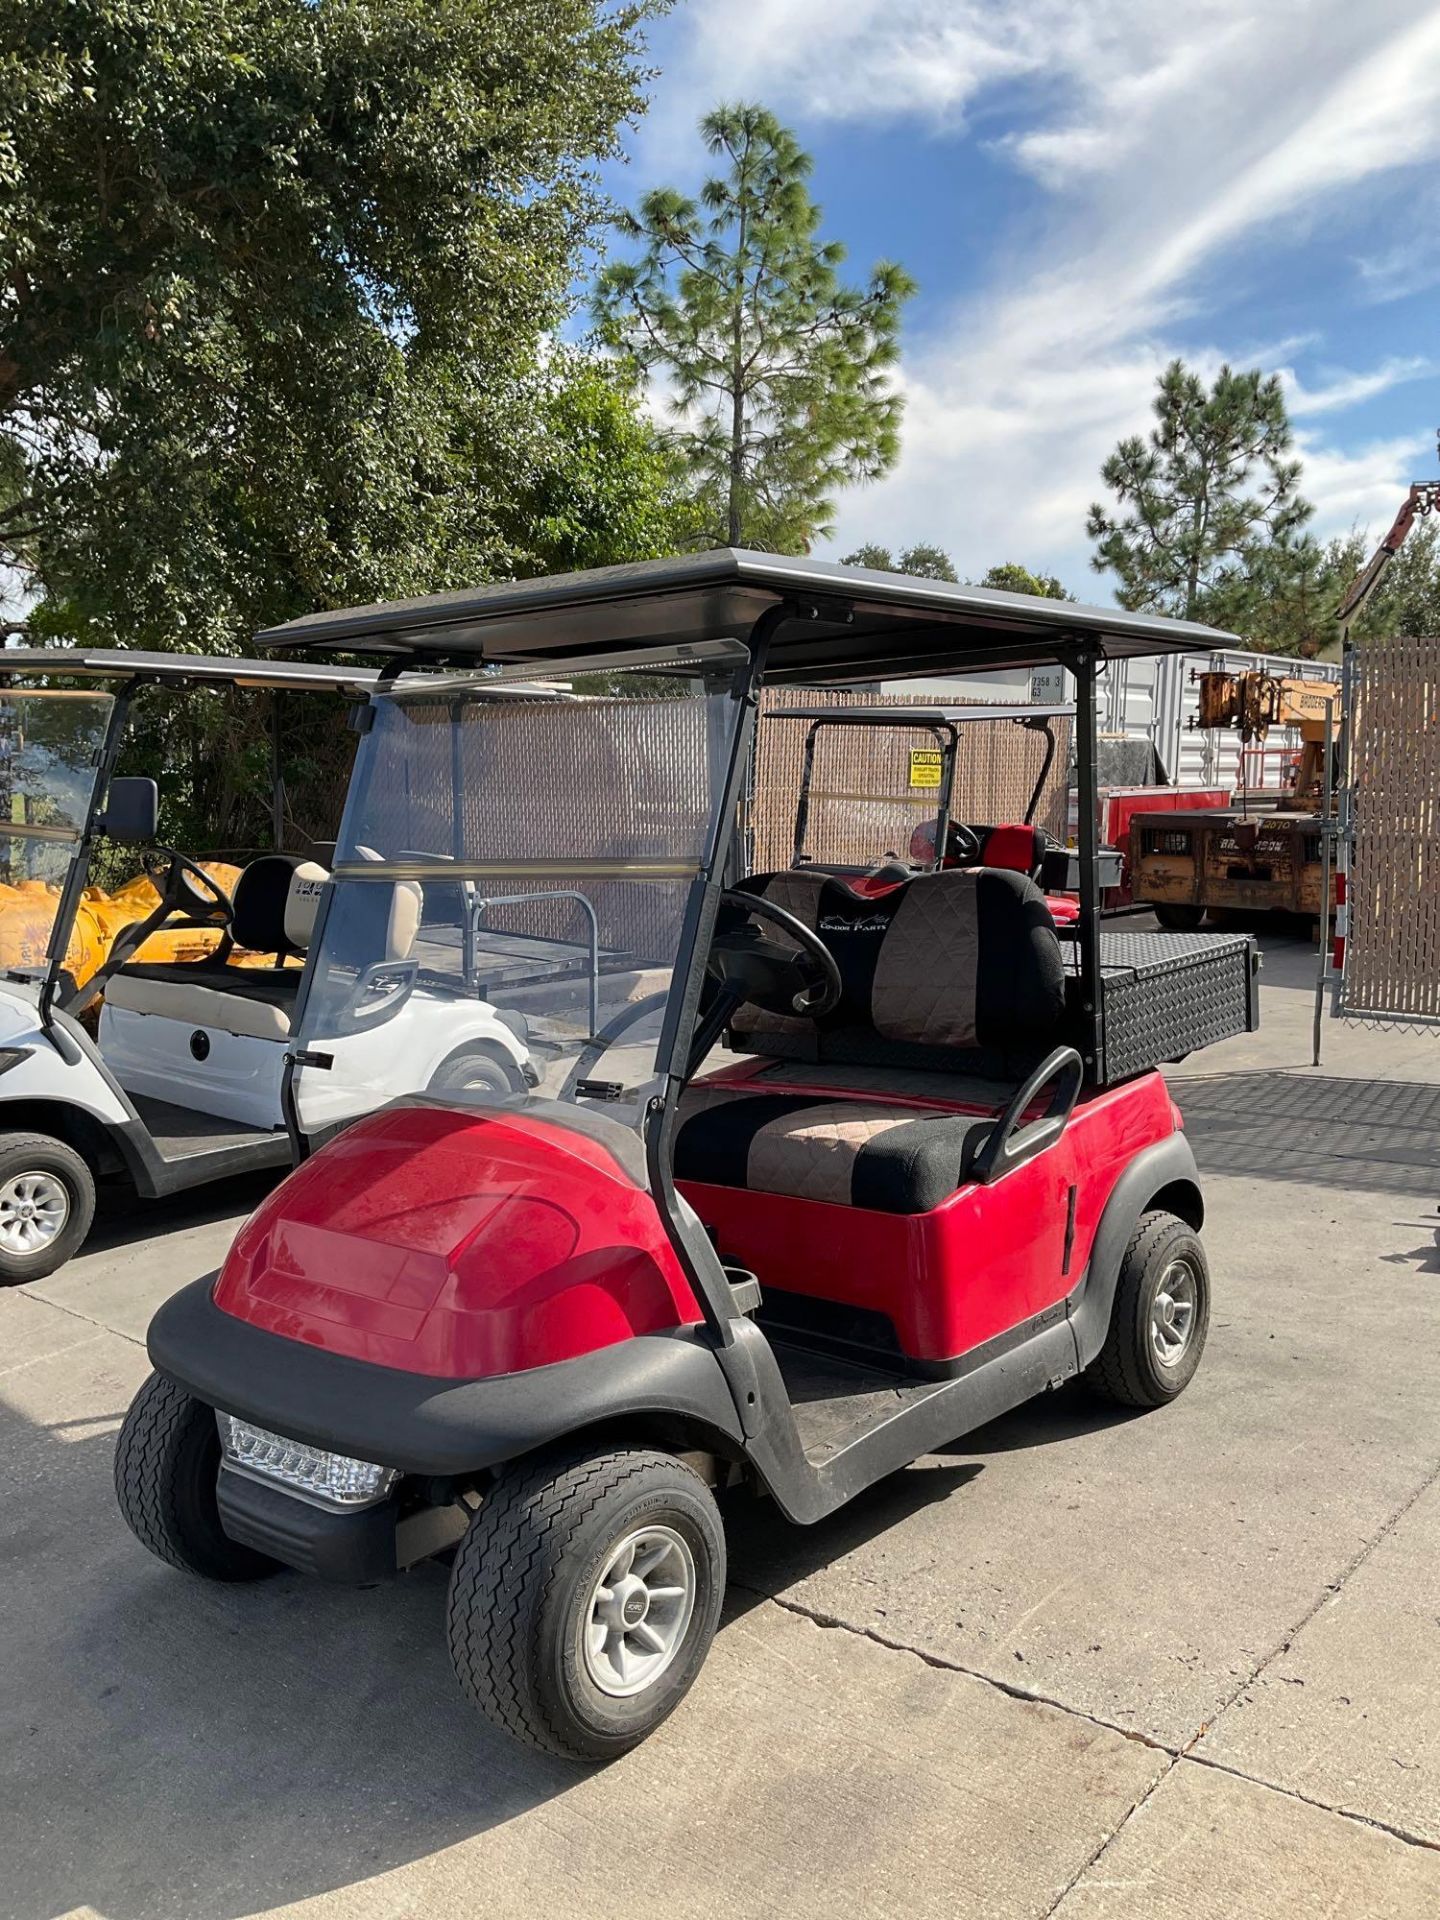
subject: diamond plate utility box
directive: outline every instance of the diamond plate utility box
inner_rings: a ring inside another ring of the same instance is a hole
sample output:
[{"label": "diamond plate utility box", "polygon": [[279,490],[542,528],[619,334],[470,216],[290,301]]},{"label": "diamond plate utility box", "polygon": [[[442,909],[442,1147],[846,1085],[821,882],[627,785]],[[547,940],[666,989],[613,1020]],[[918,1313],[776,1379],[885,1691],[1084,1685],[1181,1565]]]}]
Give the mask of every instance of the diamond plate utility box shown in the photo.
[{"label": "diamond plate utility box", "polygon": [[[1111,1085],[1236,1035],[1259,1028],[1258,984],[1259,952],[1255,940],[1242,935],[1101,931],[1101,1013],[1098,1057],[1092,1073],[1096,1084]],[[1071,997],[1078,997],[1079,945],[1067,942]]]}]

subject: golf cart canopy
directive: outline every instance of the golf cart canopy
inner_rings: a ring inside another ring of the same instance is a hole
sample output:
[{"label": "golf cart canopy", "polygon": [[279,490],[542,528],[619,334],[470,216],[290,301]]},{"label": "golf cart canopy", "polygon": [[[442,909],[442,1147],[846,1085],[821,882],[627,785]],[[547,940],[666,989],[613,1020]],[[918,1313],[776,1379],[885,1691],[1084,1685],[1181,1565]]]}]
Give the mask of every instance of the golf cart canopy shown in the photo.
[{"label": "golf cart canopy", "polygon": [[14,674],[33,675],[59,674],[69,677],[107,681],[143,680],[176,685],[235,685],[254,689],[283,691],[366,692],[378,678],[376,669],[319,667],[303,661],[261,659],[119,649],[21,647],[0,649],[0,681]]},{"label": "golf cart canopy", "polygon": [[1199,624],[738,549],[714,551],[310,615],[256,635],[257,646],[439,657],[450,662],[527,663],[560,656],[578,659],[624,646],[688,646],[715,639],[746,637],[768,613],[766,681],[843,685],[905,676],[1029,667],[1063,659],[1080,646],[1109,659],[1239,645],[1236,637]]}]

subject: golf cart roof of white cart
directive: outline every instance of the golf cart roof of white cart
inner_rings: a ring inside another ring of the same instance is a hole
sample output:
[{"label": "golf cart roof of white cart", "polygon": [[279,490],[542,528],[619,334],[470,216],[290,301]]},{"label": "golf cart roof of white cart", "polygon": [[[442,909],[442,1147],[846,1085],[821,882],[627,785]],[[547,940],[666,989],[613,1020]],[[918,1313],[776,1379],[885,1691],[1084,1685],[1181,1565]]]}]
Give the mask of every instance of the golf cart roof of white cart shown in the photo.
[{"label": "golf cart roof of white cart", "polygon": [[403,601],[312,614],[259,633],[255,644],[276,649],[332,649],[376,655],[424,656],[454,666],[485,663],[530,664],[647,648],[684,648],[747,635],[770,608],[794,608],[769,629],[766,680],[839,685],[948,671],[965,672],[1048,664],[1083,646],[1106,658],[1206,650],[1238,644],[1234,636],[1197,623],[738,549],[718,551],[468,589]]},{"label": "golf cart roof of white cart", "polygon": [[87,679],[121,681],[136,678],[171,684],[232,685],[263,690],[365,692],[379,679],[376,669],[324,667],[301,661],[218,656],[123,649],[8,647],[0,650],[0,681],[12,674],[54,674]]}]

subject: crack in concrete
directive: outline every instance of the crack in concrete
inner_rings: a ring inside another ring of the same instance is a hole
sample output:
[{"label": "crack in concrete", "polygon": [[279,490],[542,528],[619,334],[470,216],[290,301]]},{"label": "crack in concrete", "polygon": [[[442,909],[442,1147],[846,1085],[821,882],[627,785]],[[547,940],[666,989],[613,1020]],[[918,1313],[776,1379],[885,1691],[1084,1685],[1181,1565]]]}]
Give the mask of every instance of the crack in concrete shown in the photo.
[{"label": "crack in concrete", "polygon": [[779,1595],[731,1581],[731,1585],[827,1631],[839,1631],[917,1660],[929,1668],[967,1677],[1019,1702],[1047,1707],[1165,1756],[1165,1766],[1060,1890],[1039,1920],[1052,1920],[1063,1901],[1098,1862],[1128,1824],[1182,1764],[1194,1764],[1275,1793],[1333,1817],[1386,1835],[1402,1844],[1437,1853],[1440,1843],[1373,1815],[1325,1801],[1193,1750],[1235,1701],[1293,1641],[1326,1602],[1340,1592],[1350,1577],[1440,1476],[1440,1463],[1392,1514],[1278,1644],[1191,1739],[1178,1748],[1048,1694],[1011,1683],[938,1654]]},{"label": "crack in concrete", "polygon": [[111,1334],[134,1345],[145,1347],[146,1341],[67,1305],[38,1294],[20,1294],[18,1297],[65,1314],[88,1326],[95,1328],[97,1332]]},{"label": "crack in concrete", "polygon": [[732,1580],[729,1584],[733,1589],[750,1593],[825,1630],[839,1630],[893,1652],[909,1655],[928,1667],[969,1677],[1017,1701],[1051,1707],[1138,1745],[1178,1758],[1179,1750],[1133,1728],[1125,1727],[1047,1694],[1009,1682],[936,1653],[887,1636],[872,1627],[863,1626]]},{"label": "crack in concrete", "polygon": [[1192,1751],[1219,1723],[1246,1691],[1256,1683],[1273,1663],[1290,1650],[1295,1641],[1322,1609],[1341,1593],[1355,1573],[1394,1530],[1424,1495],[1440,1481],[1440,1461],[1393,1511],[1374,1535],[1365,1541],[1335,1577],[1326,1582],[1319,1594],[1298,1620],[1287,1629],[1278,1643],[1258,1661],[1246,1676],[1221,1703],[1215,1713],[1198,1728],[1181,1750],[1188,1757],[1202,1758]]}]

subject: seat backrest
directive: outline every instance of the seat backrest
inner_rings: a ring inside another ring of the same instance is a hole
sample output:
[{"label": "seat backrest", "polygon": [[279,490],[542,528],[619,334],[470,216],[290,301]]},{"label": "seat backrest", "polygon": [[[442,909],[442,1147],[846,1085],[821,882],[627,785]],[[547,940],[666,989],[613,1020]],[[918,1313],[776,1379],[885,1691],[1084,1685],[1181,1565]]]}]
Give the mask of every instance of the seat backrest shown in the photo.
[{"label": "seat backrest", "polygon": [[262,953],[284,954],[294,950],[285,930],[292,879],[297,868],[304,864],[300,856],[272,852],[250,862],[243,871],[233,893],[232,935],[237,945]]},{"label": "seat backrest", "polygon": [[787,1058],[934,1068],[1005,1075],[1032,1064],[1061,1039],[1065,1010],[1065,978],[1060,946],[1043,895],[1027,876],[1011,871],[971,867],[918,874],[873,897],[859,897],[840,880],[802,869],[754,877],[743,884],[794,914],[818,933],[838,963],[844,989],[838,1007],[818,1021],[773,1015],[747,1005],[736,1013],[731,1039],[739,1049]]},{"label": "seat backrest", "polygon": [[1022,873],[1038,881],[1049,836],[1030,823],[1003,823],[974,829],[980,840],[980,859],[984,866]]},{"label": "seat backrest", "polygon": [[298,863],[293,870],[284,910],[284,931],[288,943],[296,952],[306,952],[311,944],[319,907],[329,875],[329,869],[315,860],[306,860]]}]

